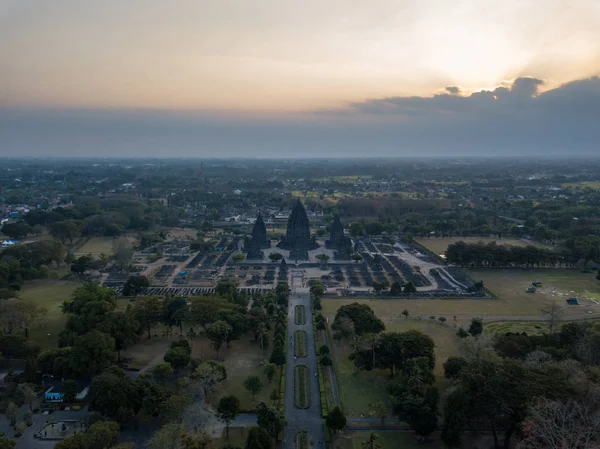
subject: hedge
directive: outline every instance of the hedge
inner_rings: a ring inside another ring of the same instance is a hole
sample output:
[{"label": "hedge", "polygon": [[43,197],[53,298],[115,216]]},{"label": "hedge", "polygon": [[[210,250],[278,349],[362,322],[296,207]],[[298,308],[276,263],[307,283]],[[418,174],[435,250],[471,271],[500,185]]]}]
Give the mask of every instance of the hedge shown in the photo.
[{"label": "hedge", "polygon": [[302,330],[297,330],[294,335],[295,339],[294,346],[294,352],[297,357],[307,357],[307,349],[305,345],[306,339],[306,332]]},{"label": "hedge", "polygon": [[295,367],[294,374],[294,403],[297,408],[305,409],[310,407],[310,385],[308,381],[308,369],[306,365],[299,365]]},{"label": "hedge", "polygon": [[306,324],[306,320],[305,309],[303,305],[296,305],[295,308],[295,314],[294,316],[296,325],[302,325]]},{"label": "hedge", "polygon": [[280,393],[279,410],[284,413],[285,397],[285,388],[286,368],[286,364],[283,364],[281,368],[280,387]]}]

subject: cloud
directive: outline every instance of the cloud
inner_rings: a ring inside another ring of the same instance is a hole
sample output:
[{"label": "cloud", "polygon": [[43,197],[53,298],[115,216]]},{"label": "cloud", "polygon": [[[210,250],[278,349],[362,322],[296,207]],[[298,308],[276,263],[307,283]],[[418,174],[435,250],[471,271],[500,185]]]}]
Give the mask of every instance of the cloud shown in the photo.
[{"label": "cloud", "polygon": [[544,80],[524,77],[497,88],[468,93],[451,86],[443,93],[427,97],[418,96],[377,98],[351,103],[341,109],[294,114],[250,115],[206,111],[186,112],[125,110],[0,110],[0,155],[89,156],[224,157],[229,156],[273,157],[419,156],[501,156],[505,157],[599,155],[600,129],[597,122],[600,115],[600,77],[594,77],[571,82],[549,90],[541,91]]}]

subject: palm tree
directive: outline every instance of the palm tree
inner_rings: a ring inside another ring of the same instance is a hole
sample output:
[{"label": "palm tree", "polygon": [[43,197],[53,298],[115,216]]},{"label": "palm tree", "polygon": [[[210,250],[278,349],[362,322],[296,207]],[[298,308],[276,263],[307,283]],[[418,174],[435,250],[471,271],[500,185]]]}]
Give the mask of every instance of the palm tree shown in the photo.
[{"label": "palm tree", "polygon": [[260,344],[261,351],[262,351],[264,355],[264,345],[263,347],[264,338],[267,334],[267,328],[265,323],[264,322],[260,322],[258,326],[257,333]]},{"label": "palm tree", "polygon": [[73,303],[74,302],[65,300],[61,305],[60,308],[61,308],[61,312],[64,314],[72,313],[73,309]]},{"label": "palm tree", "polygon": [[381,449],[382,446],[376,441],[379,439],[379,435],[373,432],[371,432],[368,439],[363,442],[361,446],[362,449]]}]

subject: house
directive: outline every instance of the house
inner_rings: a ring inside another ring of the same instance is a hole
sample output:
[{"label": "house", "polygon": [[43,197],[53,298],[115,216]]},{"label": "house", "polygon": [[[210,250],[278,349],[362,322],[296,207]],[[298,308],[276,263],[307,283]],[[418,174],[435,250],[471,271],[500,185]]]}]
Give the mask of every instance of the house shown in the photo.
[{"label": "house", "polygon": [[[64,398],[64,387],[63,382],[45,382],[51,386],[48,389],[44,394],[44,401],[47,403],[59,403],[63,402]],[[89,382],[83,381],[76,381],[77,385],[77,393],[75,397],[75,401],[80,401],[86,398],[89,392]]]}]

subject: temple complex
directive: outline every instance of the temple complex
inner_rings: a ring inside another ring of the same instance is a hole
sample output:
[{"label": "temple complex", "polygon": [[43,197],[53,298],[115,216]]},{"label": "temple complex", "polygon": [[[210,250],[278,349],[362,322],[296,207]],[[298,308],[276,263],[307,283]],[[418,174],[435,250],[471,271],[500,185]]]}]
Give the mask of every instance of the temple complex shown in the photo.
[{"label": "temple complex", "polygon": [[286,234],[277,246],[290,251],[289,260],[308,260],[308,251],[318,248],[318,245],[315,239],[311,238],[310,233],[310,226],[307,214],[302,203],[299,198],[296,202],[288,219]]},{"label": "temple complex", "polygon": [[262,249],[269,248],[271,244],[270,239],[268,239],[267,234],[266,227],[263,219],[261,214],[259,213],[253,228],[251,238],[248,247],[247,259],[262,259],[264,254]]},{"label": "temple complex", "polygon": [[340,216],[336,214],[331,225],[330,232],[330,238],[326,242],[326,247],[335,251],[335,260],[349,260],[352,252],[352,240],[344,235],[344,229],[339,217]]}]

